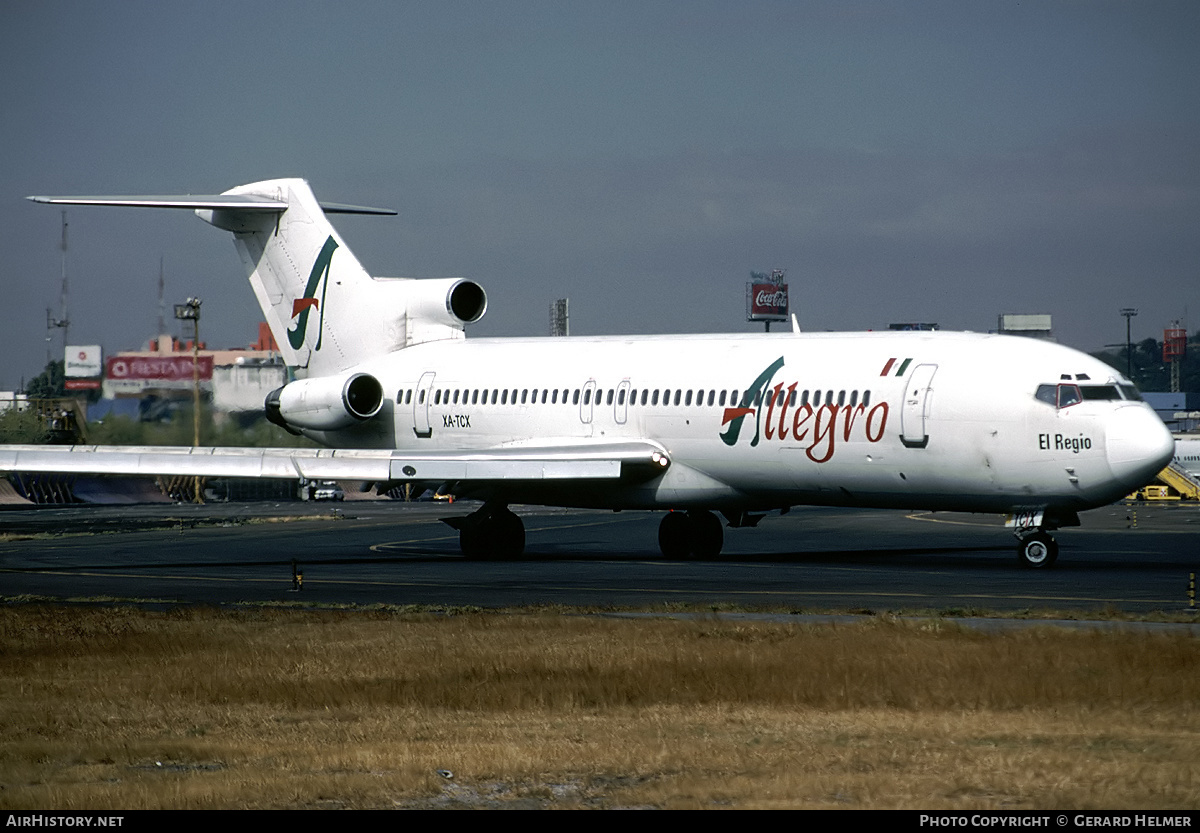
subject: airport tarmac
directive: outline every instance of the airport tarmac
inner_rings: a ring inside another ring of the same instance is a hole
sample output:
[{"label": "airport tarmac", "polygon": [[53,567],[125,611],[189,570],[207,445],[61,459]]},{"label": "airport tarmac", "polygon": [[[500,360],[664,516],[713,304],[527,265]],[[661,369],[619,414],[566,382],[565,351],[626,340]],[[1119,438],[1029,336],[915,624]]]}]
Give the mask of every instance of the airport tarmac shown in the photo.
[{"label": "airport tarmac", "polygon": [[[622,609],[725,609],[803,611],[1121,611],[1134,614],[1187,610],[1189,574],[1200,566],[1200,506],[1116,505],[1086,513],[1082,528],[1061,530],[1059,564],[1047,571],[1019,567],[1012,536],[997,517],[804,507],[765,518],[757,529],[726,530],[726,549],[717,560],[667,562],[656,549],[658,513],[517,508],[527,526],[527,551],[522,559],[507,562],[469,561],[458,555],[457,533],[437,519],[471,511],[472,505],[355,501],[342,504],[280,503],[9,509],[0,513],[0,598],[148,600],[197,604],[288,603],[496,608],[553,605]],[[294,587],[293,562],[303,577],[301,590]]]}]

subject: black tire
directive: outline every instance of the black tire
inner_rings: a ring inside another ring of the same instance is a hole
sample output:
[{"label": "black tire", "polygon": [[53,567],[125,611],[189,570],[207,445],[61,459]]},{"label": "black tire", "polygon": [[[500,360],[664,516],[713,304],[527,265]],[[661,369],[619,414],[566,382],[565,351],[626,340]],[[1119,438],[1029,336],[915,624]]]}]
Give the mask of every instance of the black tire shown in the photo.
[{"label": "black tire", "polygon": [[1057,542],[1049,534],[1042,532],[1036,532],[1022,538],[1018,544],[1018,559],[1024,567],[1031,569],[1045,569],[1053,566],[1057,558],[1058,552]]},{"label": "black tire", "polygon": [[488,557],[485,547],[486,541],[481,529],[483,525],[475,520],[468,519],[460,528],[460,549],[464,557],[471,559],[482,559]]},{"label": "black tire", "polygon": [[691,555],[698,559],[714,559],[718,557],[723,547],[723,528],[720,520],[713,512],[704,511],[688,514],[691,528]]},{"label": "black tire", "polygon": [[658,538],[660,549],[664,557],[674,560],[686,559],[691,551],[691,525],[686,514],[678,512],[670,512],[665,515],[660,523]]},{"label": "black tire", "polygon": [[507,509],[497,513],[492,517],[490,526],[494,536],[493,544],[496,550],[496,557],[504,559],[513,559],[518,558],[523,554],[525,546],[525,531],[523,523],[519,516]]}]

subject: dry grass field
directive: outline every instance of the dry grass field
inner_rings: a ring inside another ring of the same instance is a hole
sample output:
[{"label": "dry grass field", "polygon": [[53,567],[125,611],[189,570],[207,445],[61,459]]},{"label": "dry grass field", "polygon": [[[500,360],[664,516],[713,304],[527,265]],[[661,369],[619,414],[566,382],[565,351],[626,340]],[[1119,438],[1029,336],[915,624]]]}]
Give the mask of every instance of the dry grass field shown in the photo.
[{"label": "dry grass field", "polygon": [[985,635],[932,620],[916,623],[881,618],[851,625],[742,624],[715,620],[623,620],[556,614],[171,610],[14,605],[0,608],[0,807],[8,809],[529,807],[1051,809],[1193,809],[1200,806],[1200,643],[1188,635],[1109,634],[1044,628]]}]

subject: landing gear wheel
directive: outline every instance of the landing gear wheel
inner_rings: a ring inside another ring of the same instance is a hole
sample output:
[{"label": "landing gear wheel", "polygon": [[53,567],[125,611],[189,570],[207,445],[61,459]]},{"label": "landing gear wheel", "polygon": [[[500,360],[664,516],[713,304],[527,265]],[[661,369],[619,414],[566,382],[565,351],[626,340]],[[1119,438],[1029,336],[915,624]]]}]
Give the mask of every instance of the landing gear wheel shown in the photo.
[{"label": "landing gear wheel", "polygon": [[485,538],[481,533],[482,523],[475,521],[465,523],[459,530],[461,552],[467,559],[480,559],[485,558]]},{"label": "landing gear wheel", "polygon": [[688,518],[692,528],[692,555],[698,559],[709,559],[716,558],[720,553],[723,546],[723,529],[719,518],[711,512],[688,513]]},{"label": "landing gear wheel", "polygon": [[688,557],[691,548],[690,537],[690,523],[687,515],[679,512],[669,512],[660,523],[658,539],[661,552],[667,559],[683,559]]},{"label": "landing gear wheel", "polygon": [[464,556],[473,559],[512,559],[520,557],[523,553],[525,544],[525,532],[523,523],[517,515],[505,508],[496,511],[466,518],[460,529],[460,548]]},{"label": "landing gear wheel", "polygon": [[494,544],[498,558],[511,559],[520,557],[523,553],[525,545],[525,531],[523,523],[519,517],[510,511],[506,510],[494,514],[493,519],[495,540]]},{"label": "landing gear wheel", "polygon": [[705,511],[683,513],[679,512],[671,512],[664,516],[660,524],[659,535],[659,543],[660,549],[666,558],[678,560],[692,557],[701,559],[714,558],[720,554],[723,544],[723,531],[720,520],[713,513]]},{"label": "landing gear wheel", "polygon": [[1047,533],[1038,531],[1025,536],[1018,540],[1018,558],[1023,567],[1034,569],[1043,569],[1051,567],[1055,563],[1058,552],[1058,545],[1052,536]]}]

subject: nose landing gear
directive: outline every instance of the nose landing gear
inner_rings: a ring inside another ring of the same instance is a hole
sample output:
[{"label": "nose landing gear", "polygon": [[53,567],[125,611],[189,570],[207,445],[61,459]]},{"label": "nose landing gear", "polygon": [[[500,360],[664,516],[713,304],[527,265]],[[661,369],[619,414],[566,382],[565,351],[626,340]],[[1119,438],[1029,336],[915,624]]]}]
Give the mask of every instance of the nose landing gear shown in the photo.
[{"label": "nose landing gear", "polygon": [[1053,536],[1043,530],[1037,529],[1024,532],[1024,534],[1018,533],[1018,539],[1017,556],[1022,566],[1032,569],[1042,569],[1051,567],[1055,563],[1058,553],[1058,546]]}]

